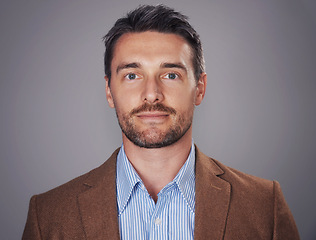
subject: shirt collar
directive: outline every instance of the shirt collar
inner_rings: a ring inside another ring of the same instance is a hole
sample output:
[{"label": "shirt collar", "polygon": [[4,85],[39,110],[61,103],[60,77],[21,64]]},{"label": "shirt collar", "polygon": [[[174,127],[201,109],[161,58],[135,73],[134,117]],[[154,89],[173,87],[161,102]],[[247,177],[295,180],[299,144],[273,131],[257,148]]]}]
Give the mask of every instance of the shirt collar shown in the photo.
[{"label": "shirt collar", "polygon": [[180,170],[176,176],[173,181],[174,182],[176,183],[186,202],[193,212],[195,211],[195,147],[192,139],[192,144],[190,152],[188,157],[185,163]]},{"label": "shirt collar", "polygon": [[120,215],[123,211],[129,199],[132,192],[132,191],[137,183],[141,182],[140,178],[131,164],[127,158],[126,154],[125,153],[123,143],[117,157],[117,195],[118,211]]},{"label": "shirt collar", "polygon": [[[119,215],[123,212],[130,197],[134,188],[138,183],[143,184],[141,179],[129,161],[125,153],[123,143],[117,157],[117,197],[118,211]],[[166,185],[174,183],[177,185],[180,191],[191,210],[194,212],[195,208],[195,149],[193,139],[192,144],[190,152],[188,157],[185,163],[180,170],[172,182]]]}]

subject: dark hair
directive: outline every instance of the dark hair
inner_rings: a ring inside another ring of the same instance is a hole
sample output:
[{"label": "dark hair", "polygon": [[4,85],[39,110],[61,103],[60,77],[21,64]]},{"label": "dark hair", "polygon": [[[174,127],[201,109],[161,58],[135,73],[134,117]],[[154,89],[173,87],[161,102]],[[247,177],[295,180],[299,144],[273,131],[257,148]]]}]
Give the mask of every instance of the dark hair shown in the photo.
[{"label": "dark hair", "polygon": [[202,50],[201,42],[198,34],[188,22],[188,17],[166,6],[162,5],[153,6],[149,5],[141,5],[136,9],[128,13],[125,17],[118,19],[114,25],[107,34],[103,38],[105,45],[105,51],[104,60],[105,72],[110,82],[111,76],[111,62],[112,62],[115,45],[119,38],[125,33],[136,32],[155,31],[165,33],[171,33],[176,34],[184,38],[189,44],[193,52],[193,59],[194,75],[197,82],[200,77],[200,73],[204,72],[204,60]]}]

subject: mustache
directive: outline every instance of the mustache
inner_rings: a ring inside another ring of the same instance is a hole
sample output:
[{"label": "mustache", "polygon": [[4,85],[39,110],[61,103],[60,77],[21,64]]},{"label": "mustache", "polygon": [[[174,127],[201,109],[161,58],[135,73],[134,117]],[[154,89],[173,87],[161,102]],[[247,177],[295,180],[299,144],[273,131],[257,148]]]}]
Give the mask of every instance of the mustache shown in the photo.
[{"label": "mustache", "polygon": [[144,104],[134,109],[130,112],[130,115],[139,114],[137,113],[145,112],[156,111],[165,112],[169,114],[176,114],[176,110],[174,108],[168,107],[161,103],[152,104],[144,103]]}]

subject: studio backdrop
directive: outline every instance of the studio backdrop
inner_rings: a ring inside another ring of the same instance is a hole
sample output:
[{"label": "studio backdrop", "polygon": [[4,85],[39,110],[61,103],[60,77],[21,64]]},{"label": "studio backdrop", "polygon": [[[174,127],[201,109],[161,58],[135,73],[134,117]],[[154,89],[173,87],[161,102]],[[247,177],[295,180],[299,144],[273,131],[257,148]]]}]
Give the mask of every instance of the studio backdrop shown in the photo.
[{"label": "studio backdrop", "polygon": [[102,38],[118,18],[141,4],[165,4],[189,16],[190,21],[201,37],[204,50],[208,80],[206,96],[201,105],[196,108],[193,127],[194,141],[204,153],[238,170],[267,179],[279,181],[287,201],[295,218],[302,239],[311,240],[316,238],[316,195],[315,191],[316,177],[316,34],[316,12],[315,1],[309,0],[198,0],[126,1],[122,0],[68,1],[57,0],[45,1],[15,1],[0,2],[0,61],[0,183],[1,191],[0,204],[1,239],[20,239],[26,219],[29,201],[32,195],[47,191],[76,177],[102,164],[114,150],[121,145],[121,132],[116,120],[115,111],[106,103],[103,59],[104,49]]}]

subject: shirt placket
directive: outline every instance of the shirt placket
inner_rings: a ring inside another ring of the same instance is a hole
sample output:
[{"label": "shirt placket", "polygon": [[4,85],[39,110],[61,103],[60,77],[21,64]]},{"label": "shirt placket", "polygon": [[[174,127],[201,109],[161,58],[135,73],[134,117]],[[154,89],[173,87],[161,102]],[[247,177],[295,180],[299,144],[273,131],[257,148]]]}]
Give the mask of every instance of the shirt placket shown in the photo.
[{"label": "shirt placket", "polygon": [[168,215],[166,212],[168,208],[168,206],[170,202],[171,189],[167,189],[169,190],[165,192],[160,192],[158,195],[158,200],[156,204],[150,220],[149,229],[150,229],[149,234],[149,240],[155,240],[168,239],[169,226],[168,225]]}]

